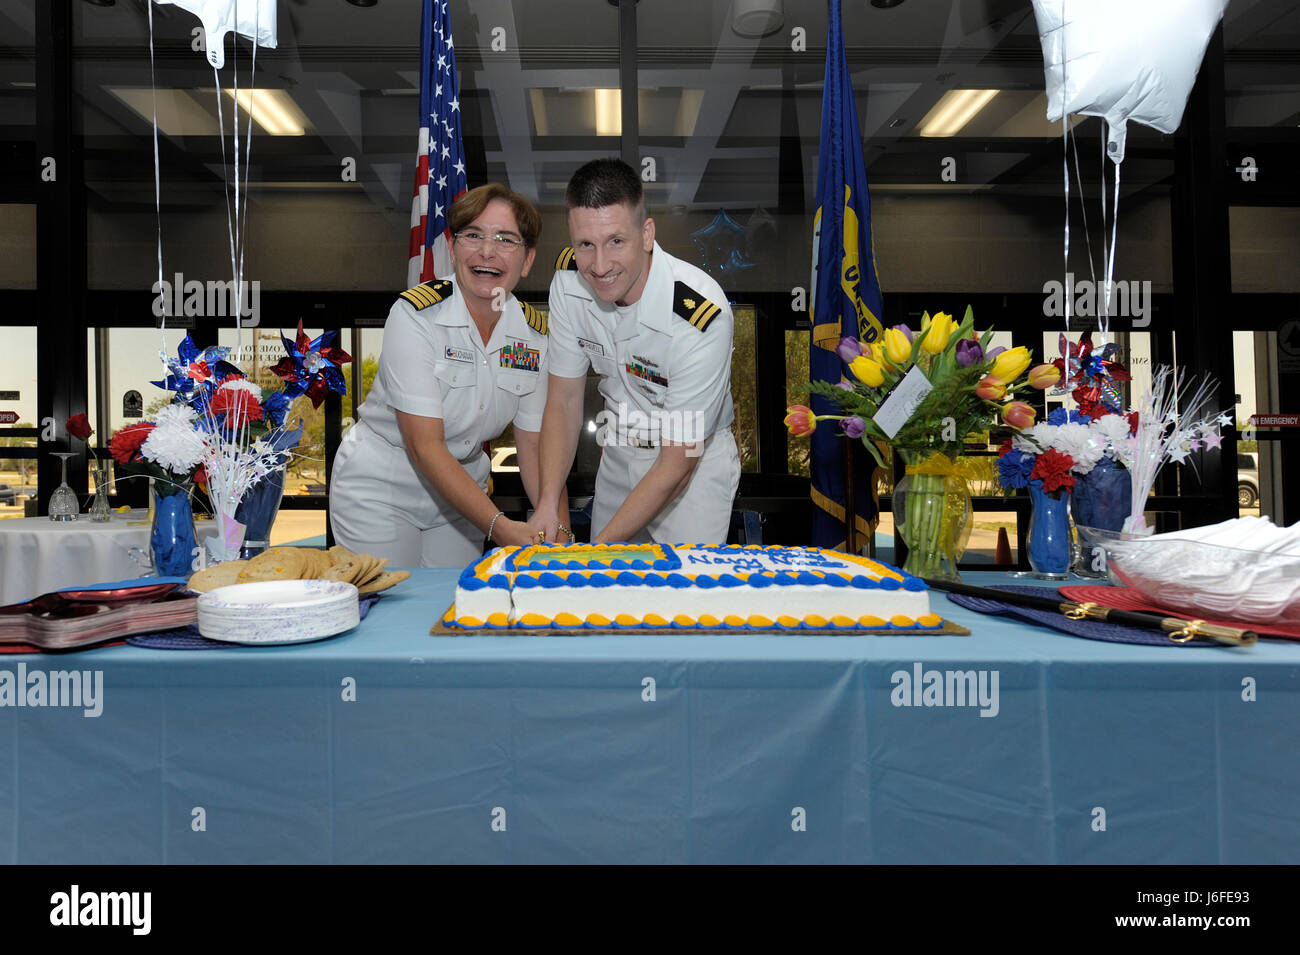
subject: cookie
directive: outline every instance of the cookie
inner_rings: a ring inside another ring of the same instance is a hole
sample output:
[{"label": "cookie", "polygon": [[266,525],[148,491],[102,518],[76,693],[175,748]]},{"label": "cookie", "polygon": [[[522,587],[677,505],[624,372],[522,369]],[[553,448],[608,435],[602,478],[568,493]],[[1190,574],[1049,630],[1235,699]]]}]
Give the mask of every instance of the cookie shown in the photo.
[{"label": "cookie", "polygon": [[247,582],[269,580],[284,580],[301,579],[307,567],[307,558],[297,549],[279,548],[278,552],[268,551],[249,561],[248,565],[239,575],[239,582]]},{"label": "cookie", "polygon": [[360,587],[376,579],[388,562],[388,558],[381,558],[368,555],[363,555],[369,558],[369,562],[364,569],[353,581],[356,586]]},{"label": "cookie", "polygon": [[363,595],[376,593],[388,589],[398,583],[407,579],[411,576],[410,571],[399,570],[397,571],[388,571],[381,573],[368,583],[358,588],[359,593]]},{"label": "cookie", "polygon": [[334,565],[322,572],[321,579],[348,582],[352,582],[354,578],[367,562],[368,558],[361,555],[356,555],[351,559]]},{"label": "cookie", "polygon": [[241,560],[235,560],[208,567],[193,574],[189,581],[188,586],[190,590],[201,593],[205,593],[216,588],[236,584],[239,580],[239,576],[246,567],[248,562]]},{"label": "cookie", "polygon": [[336,565],[347,561],[358,555],[341,545],[334,545],[328,549],[328,553]]}]

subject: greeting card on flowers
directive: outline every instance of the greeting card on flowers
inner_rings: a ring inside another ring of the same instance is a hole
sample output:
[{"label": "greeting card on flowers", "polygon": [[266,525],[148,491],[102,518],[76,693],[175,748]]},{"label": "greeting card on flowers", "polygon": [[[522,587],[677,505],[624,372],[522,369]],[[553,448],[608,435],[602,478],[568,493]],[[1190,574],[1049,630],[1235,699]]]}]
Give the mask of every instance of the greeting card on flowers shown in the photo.
[{"label": "greeting card on flowers", "polygon": [[891,440],[911,417],[919,405],[934,387],[919,367],[914,365],[892,390],[874,416],[874,421]]}]

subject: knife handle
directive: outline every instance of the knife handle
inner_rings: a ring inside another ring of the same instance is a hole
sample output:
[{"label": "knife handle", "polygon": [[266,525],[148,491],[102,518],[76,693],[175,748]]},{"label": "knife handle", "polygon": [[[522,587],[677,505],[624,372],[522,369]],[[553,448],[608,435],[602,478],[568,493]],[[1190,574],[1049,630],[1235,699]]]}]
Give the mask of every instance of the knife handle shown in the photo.
[{"label": "knife handle", "polygon": [[1169,635],[1171,640],[1181,643],[1189,641],[1198,636],[1207,637],[1221,643],[1243,646],[1252,646],[1257,642],[1258,636],[1254,631],[1231,628],[1207,623],[1203,620],[1187,620],[1176,618],[1163,618],[1160,625]]}]

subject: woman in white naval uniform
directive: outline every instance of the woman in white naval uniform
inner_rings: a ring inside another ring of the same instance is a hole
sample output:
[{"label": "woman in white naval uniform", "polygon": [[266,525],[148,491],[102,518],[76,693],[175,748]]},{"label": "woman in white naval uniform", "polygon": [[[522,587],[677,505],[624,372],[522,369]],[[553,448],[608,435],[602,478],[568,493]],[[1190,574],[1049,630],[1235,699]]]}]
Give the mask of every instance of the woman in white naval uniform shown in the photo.
[{"label": "woman in white naval uniform", "polygon": [[482,447],[513,421],[521,477],[530,501],[538,498],[538,442],[548,378],[546,321],[539,312],[515,300],[512,291],[533,264],[542,219],[531,202],[497,183],[470,190],[449,210],[448,223],[454,237],[451,253],[455,280],[422,284],[404,293],[392,307],[385,326],[384,346],[374,384],[337,456],[330,489],[330,515],[335,538],[351,550],[387,557],[393,566],[465,566],[481,555],[485,536],[502,546],[536,541],[536,531],[501,514],[486,492],[491,464]]}]

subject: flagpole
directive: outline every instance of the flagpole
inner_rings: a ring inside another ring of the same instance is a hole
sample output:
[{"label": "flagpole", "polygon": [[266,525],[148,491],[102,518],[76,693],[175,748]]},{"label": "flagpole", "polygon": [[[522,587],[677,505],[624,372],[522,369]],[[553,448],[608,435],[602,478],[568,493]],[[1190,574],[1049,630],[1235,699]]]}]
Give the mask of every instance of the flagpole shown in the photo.
[{"label": "flagpole", "polygon": [[846,535],[845,540],[846,552],[850,554],[858,554],[856,543],[856,513],[854,477],[854,459],[856,441],[851,439],[846,442],[847,446],[844,456],[845,474],[845,521]]}]

